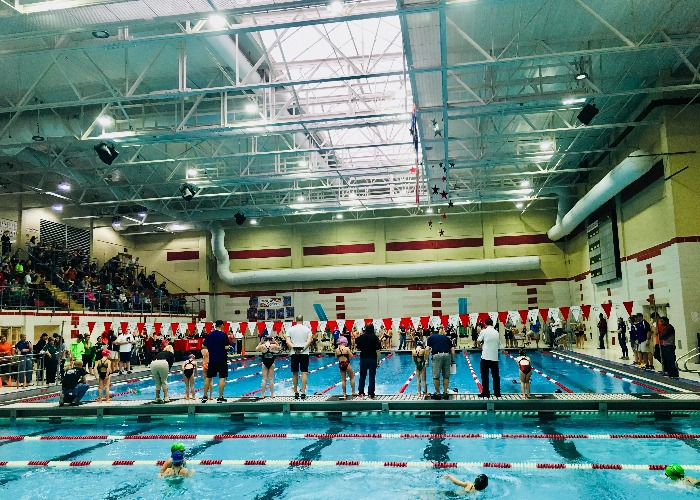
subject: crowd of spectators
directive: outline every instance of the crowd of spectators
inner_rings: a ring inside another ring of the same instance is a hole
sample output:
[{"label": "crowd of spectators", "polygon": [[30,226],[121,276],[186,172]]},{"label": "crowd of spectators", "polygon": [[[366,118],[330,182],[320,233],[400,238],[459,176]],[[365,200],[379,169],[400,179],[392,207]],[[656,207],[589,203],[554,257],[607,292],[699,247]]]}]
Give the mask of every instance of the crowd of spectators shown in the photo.
[{"label": "crowd of spectators", "polygon": [[21,259],[18,252],[12,253],[10,245],[3,245],[3,251],[7,250],[7,254],[3,252],[0,264],[0,307],[7,308],[21,308],[41,307],[54,305],[51,292],[46,287],[45,278],[38,272],[31,258]]}]

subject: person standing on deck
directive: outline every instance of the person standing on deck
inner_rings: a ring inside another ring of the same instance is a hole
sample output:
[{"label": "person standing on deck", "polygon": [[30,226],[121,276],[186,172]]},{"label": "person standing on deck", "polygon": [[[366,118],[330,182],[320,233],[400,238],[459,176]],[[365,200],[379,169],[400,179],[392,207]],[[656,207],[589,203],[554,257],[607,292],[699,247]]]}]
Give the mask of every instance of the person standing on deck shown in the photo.
[{"label": "person standing on deck", "polygon": [[369,371],[368,394],[369,399],[374,399],[375,395],[375,384],[376,370],[380,365],[379,357],[382,347],[379,338],[375,335],[375,331],[373,323],[369,323],[364,327],[364,332],[356,341],[357,348],[360,352],[360,368],[359,391],[359,397],[364,397],[364,393],[366,378]]},{"label": "person standing on deck", "polygon": [[679,378],[679,373],[676,361],[676,356],[675,351],[676,347],[675,342],[675,328],[670,323],[668,318],[664,316],[660,318],[663,324],[663,332],[658,336],[661,343],[661,351],[663,368],[670,378]]},{"label": "person standing on deck", "polygon": [[480,369],[483,389],[479,396],[487,398],[490,397],[489,380],[489,370],[493,380],[494,393],[495,397],[501,397],[500,382],[499,363],[498,365],[500,341],[498,332],[493,327],[493,320],[488,317],[485,321],[486,326],[481,332],[477,341],[482,345],[482,352],[480,365]]},{"label": "person standing on deck", "polygon": [[310,328],[303,324],[303,316],[300,315],[296,316],[296,324],[291,327],[286,333],[286,341],[289,348],[292,352],[290,365],[294,390],[294,395],[295,399],[299,399],[300,395],[298,388],[299,373],[301,370],[301,399],[306,399],[306,390],[308,378],[309,364],[309,356],[310,346],[313,340],[313,336]]},{"label": "person standing on deck", "polygon": [[[451,363],[454,363],[454,350],[451,340],[444,334],[444,330],[442,327],[437,334],[436,332],[427,339],[427,347],[431,350],[432,362],[432,372],[435,392],[432,399],[449,399],[449,384]],[[440,377],[442,374],[443,392],[442,397],[440,394]]]},{"label": "person standing on deck", "polygon": [[[209,363],[205,375],[205,385],[211,387],[213,377],[218,376],[218,395],[217,402],[220,403],[228,401],[224,397],[224,390],[228,373],[227,347],[229,344],[228,336],[221,330],[224,322],[221,320],[216,320],[215,327],[207,336],[203,342],[203,346],[207,348],[209,357]],[[201,400],[202,404],[207,402],[206,392]]]},{"label": "person standing on deck", "polygon": [[598,329],[599,333],[599,345],[598,349],[605,349],[605,340],[607,333],[608,328],[607,324],[607,320],[605,318],[603,313],[599,313],[599,320],[597,324]]}]

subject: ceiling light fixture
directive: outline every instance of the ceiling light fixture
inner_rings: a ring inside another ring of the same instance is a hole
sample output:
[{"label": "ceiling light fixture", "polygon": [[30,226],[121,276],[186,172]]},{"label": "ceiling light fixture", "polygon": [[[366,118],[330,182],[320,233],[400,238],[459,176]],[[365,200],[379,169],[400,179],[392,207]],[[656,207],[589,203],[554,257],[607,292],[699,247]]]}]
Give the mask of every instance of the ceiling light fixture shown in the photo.
[{"label": "ceiling light fixture", "polygon": [[308,162],[304,160],[300,160],[299,162],[298,160],[298,166],[303,168],[308,166]]},{"label": "ceiling light fixture", "polygon": [[146,217],[147,213],[148,212],[143,211],[139,211],[141,212],[137,212],[139,213],[137,214],[139,218],[143,218],[142,219]]},{"label": "ceiling light fixture", "polygon": [[116,229],[117,228],[121,228],[121,221],[119,217],[114,217],[112,221],[112,227]]},{"label": "ceiling light fixture", "polygon": [[257,225],[258,223],[259,222],[255,219],[251,219],[250,222],[251,225]]},{"label": "ceiling light fixture", "polygon": [[540,142],[539,146],[541,151],[553,151],[554,149],[554,145],[553,141],[549,140],[545,140],[545,141]]},{"label": "ceiling light fixture", "polygon": [[524,203],[522,202],[517,202],[515,205],[517,209],[522,209],[524,207]]},{"label": "ceiling light fixture", "polygon": [[174,223],[170,225],[170,229],[173,231],[183,230],[183,226],[178,223]]},{"label": "ceiling light fixture", "polygon": [[69,183],[64,181],[60,183],[57,186],[59,190],[64,191],[70,191],[71,187]]},{"label": "ceiling light fixture", "polygon": [[208,22],[210,27],[216,30],[224,29],[229,27],[229,23],[225,17],[219,14],[213,14],[208,18]]},{"label": "ceiling light fixture", "polygon": [[521,187],[526,188],[530,187],[530,181],[528,180],[522,180],[520,184]]},{"label": "ceiling light fixture", "polygon": [[433,213],[433,209],[430,207],[426,209],[426,213],[431,214]]},{"label": "ceiling light fixture", "polygon": [[192,178],[197,177],[197,170],[193,168],[189,168],[186,173],[188,178]]},{"label": "ceiling light fixture", "polygon": [[335,14],[339,14],[342,12],[343,8],[343,4],[341,1],[337,0],[333,0],[332,2],[327,5],[327,8],[331,13]]},{"label": "ceiling light fixture", "polygon": [[588,73],[584,71],[581,71],[575,75],[575,79],[580,81],[588,79],[589,77]]},{"label": "ceiling light fixture", "polygon": [[336,214],[335,218],[339,220],[343,219],[343,214],[339,213],[340,214]]},{"label": "ceiling light fixture", "polygon": [[249,103],[245,105],[245,111],[248,113],[254,113],[258,112],[258,108],[257,104],[253,103]]},{"label": "ceiling light fixture", "polygon": [[107,115],[99,115],[96,119],[96,123],[103,127],[107,127],[113,125],[115,121],[114,120],[111,116]]},{"label": "ceiling light fixture", "polygon": [[63,206],[60,204],[54,204],[52,207],[53,210],[57,212],[61,212],[63,210]]},{"label": "ceiling light fixture", "polygon": [[110,37],[110,33],[108,31],[104,30],[93,30],[91,35],[95,38],[100,39],[106,39]]},{"label": "ceiling light fixture", "polygon": [[296,199],[299,202],[304,202],[305,200],[304,196],[302,195],[298,195]]},{"label": "ceiling light fixture", "polygon": [[562,104],[566,106],[583,103],[586,101],[586,98],[571,98],[567,99],[563,99]]}]

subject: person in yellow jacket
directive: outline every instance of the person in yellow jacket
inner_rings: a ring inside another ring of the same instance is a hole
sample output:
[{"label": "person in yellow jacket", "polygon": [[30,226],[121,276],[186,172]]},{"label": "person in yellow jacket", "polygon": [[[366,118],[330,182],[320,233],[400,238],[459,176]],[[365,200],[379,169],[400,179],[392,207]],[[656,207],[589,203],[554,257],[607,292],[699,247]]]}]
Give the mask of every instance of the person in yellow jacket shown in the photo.
[{"label": "person in yellow jacket", "polygon": [[85,353],[85,345],[84,340],[82,335],[78,335],[78,337],[70,344],[71,362],[78,360],[82,361]]}]

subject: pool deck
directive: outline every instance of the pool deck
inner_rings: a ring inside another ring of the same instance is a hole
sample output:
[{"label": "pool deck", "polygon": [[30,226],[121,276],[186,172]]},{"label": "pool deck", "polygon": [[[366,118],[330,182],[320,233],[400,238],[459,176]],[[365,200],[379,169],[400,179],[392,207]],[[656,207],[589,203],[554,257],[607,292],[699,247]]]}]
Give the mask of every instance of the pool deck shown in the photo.
[{"label": "pool deck", "polygon": [[[79,406],[58,406],[55,402],[49,403],[44,400],[57,396],[58,386],[38,386],[25,389],[5,388],[0,393],[0,418],[37,418],[135,416],[141,418],[163,415],[211,415],[216,414],[233,416],[249,413],[276,413],[317,412],[335,413],[364,411],[379,412],[403,411],[450,412],[542,412],[546,413],[567,412],[657,412],[662,413],[692,411],[700,411],[700,384],[692,379],[673,380],[655,372],[640,370],[610,358],[611,352],[605,353],[608,359],[590,352],[561,351],[555,350],[552,354],[575,363],[581,363],[599,371],[615,372],[615,376],[629,376],[680,393],[620,394],[587,394],[577,393],[533,394],[529,400],[518,394],[505,394],[499,398],[481,399],[475,394],[452,393],[449,400],[433,400],[410,394],[378,395],[375,399],[351,398],[341,401],[337,395],[309,395],[306,400],[295,400],[292,396],[265,397],[229,397],[226,403],[190,401],[177,399],[161,405],[151,400],[115,400],[109,403],[87,402]],[[151,374],[149,369],[134,370],[133,374],[113,377],[113,383],[136,381]]]}]

